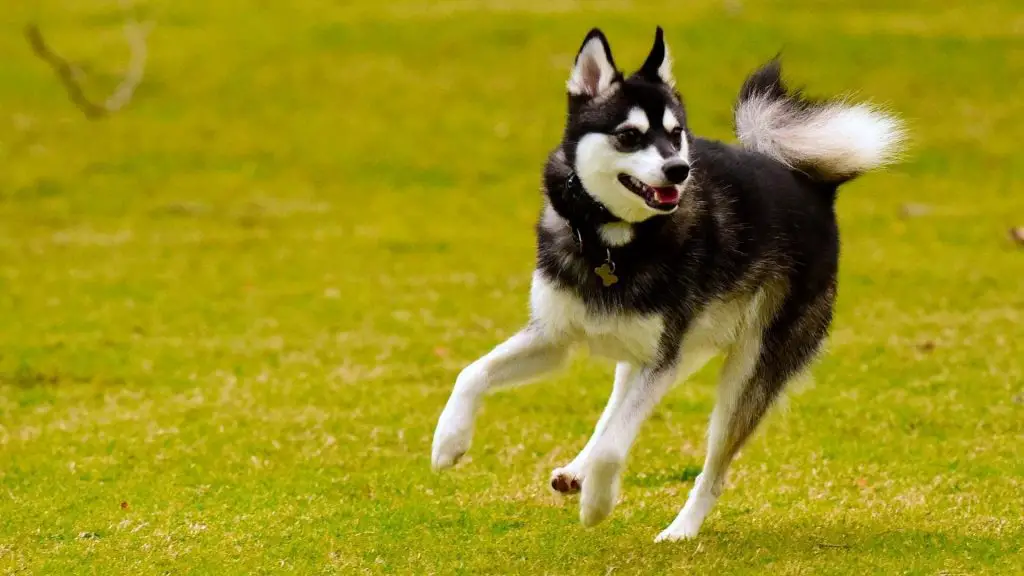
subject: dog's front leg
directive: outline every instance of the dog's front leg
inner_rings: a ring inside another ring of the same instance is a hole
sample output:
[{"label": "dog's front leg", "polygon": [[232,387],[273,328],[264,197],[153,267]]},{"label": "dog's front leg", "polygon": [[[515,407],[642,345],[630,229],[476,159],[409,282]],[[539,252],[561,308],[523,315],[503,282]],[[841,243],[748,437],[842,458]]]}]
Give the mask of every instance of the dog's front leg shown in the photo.
[{"label": "dog's front leg", "polygon": [[667,391],[671,388],[677,373],[675,362],[633,370],[625,392],[587,453],[584,465],[580,511],[580,521],[587,526],[595,525],[607,517],[616,506],[621,476],[628,453],[638,434],[641,426]]},{"label": "dog's front leg", "polygon": [[461,371],[446,405],[439,419],[434,435],[432,449],[432,466],[436,471],[452,466],[470,447],[476,413],[484,393],[497,386],[513,384],[527,380],[553,370],[564,360],[568,348],[565,343],[554,340],[537,327],[528,326]]},{"label": "dog's front leg", "polygon": [[578,492],[582,484],[584,468],[589,454],[626,395],[629,385],[633,383],[633,376],[636,370],[629,362],[619,362],[616,367],[613,389],[608,401],[589,440],[585,446],[570,463],[553,471],[550,482],[553,489],[562,493],[569,494]]}]

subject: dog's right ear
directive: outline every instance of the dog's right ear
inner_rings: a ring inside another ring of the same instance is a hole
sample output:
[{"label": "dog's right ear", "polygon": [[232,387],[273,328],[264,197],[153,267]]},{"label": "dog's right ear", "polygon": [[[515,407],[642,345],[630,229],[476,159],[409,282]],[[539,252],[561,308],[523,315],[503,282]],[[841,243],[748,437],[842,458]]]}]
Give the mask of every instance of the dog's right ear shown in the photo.
[{"label": "dog's right ear", "polygon": [[598,29],[594,28],[587,35],[577,55],[567,86],[570,95],[590,98],[599,95],[609,88],[617,81],[621,79],[621,75],[615,66],[610,47],[604,34]]}]

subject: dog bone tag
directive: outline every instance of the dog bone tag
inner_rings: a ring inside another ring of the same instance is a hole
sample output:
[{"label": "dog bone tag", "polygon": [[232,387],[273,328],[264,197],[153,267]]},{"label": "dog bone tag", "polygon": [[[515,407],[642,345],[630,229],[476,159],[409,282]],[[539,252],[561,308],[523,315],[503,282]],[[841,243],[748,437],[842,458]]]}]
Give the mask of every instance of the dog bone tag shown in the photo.
[{"label": "dog bone tag", "polygon": [[610,264],[607,262],[594,269],[594,271],[602,280],[604,287],[608,287],[618,282],[618,277],[614,274],[613,269]]}]

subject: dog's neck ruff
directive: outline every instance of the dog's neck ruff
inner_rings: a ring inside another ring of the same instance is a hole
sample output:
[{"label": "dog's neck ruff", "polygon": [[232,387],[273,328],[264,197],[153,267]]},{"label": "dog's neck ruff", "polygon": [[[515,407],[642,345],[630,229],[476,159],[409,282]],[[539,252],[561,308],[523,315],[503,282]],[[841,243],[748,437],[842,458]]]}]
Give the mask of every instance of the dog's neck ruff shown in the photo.
[{"label": "dog's neck ruff", "polygon": [[577,174],[573,170],[566,178],[560,194],[549,194],[553,209],[567,222],[580,254],[596,276],[600,278],[606,288],[618,282],[618,278],[615,274],[616,267],[613,258],[614,247],[608,245],[601,236],[600,229],[604,225],[623,222],[611,213],[606,207],[591,196],[584,188]]}]

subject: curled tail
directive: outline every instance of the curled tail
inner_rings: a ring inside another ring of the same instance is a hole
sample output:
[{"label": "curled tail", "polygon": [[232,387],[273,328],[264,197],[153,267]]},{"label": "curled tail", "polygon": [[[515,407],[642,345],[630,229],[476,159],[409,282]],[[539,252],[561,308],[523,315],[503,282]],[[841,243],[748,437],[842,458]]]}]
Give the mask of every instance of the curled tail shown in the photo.
[{"label": "curled tail", "polygon": [[745,148],[762,153],[791,168],[805,173],[816,180],[838,184],[852,179],[863,173],[895,161],[901,152],[905,134],[902,121],[868,104],[854,104],[843,100],[815,101],[806,99],[797,91],[790,91],[781,79],[781,64],[775,59],[750,75],[743,85],[735,111],[735,124],[737,136]]}]

